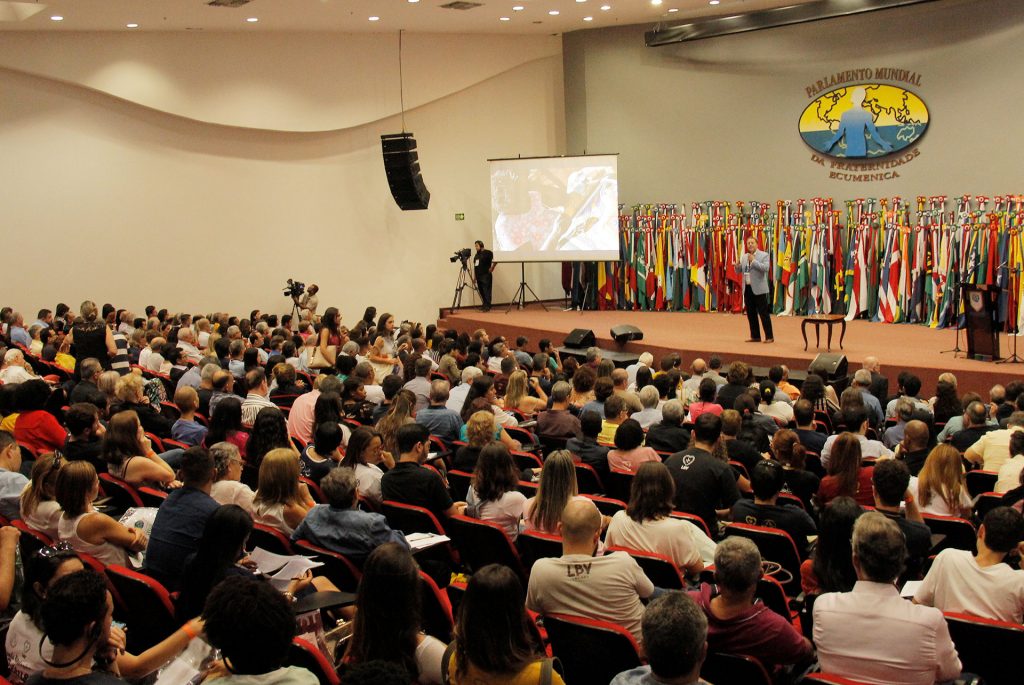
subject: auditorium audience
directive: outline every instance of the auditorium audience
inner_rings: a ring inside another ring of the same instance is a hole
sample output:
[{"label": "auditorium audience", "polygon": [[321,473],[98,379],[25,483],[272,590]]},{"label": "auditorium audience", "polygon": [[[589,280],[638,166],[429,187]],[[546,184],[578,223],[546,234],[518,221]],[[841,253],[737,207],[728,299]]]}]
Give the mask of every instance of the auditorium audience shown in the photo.
[{"label": "auditorium audience", "polygon": [[389,470],[395,467],[395,461],[390,453],[384,452],[380,435],[371,428],[361,427],[353,431],[340,466],[353,469],[356,479],[358,496],[365,498],[374,505],[378,505],[382,502],[381,483],[384,472],[380,465]]},{"label": "auditorium audience", "polygon": [[517,370],[510,375],[505,394],[505,407],[518,410],[528,417],[547,407],[548,398],[539,381],[536,377],[528,377],[526,371]]},{"label": "auditorium audience", "polygon": [[620,547],[663,555],[667,557],[686,575],[695,575],[704,570],[705,562],[713,556],[714,544],[701,530],[688,521],[671,517],[675,492],[675,483],[666,466],[659,461],[641,464],[632,481],[628,508],[614,514],[608,527],[605,541],[608,547]]},{"label": "auditorium audience", "polygon": [[980,401],[980,397],[975,393],[965,393],[964,398],[965,409],[962,415],[951,417],[937,437],[937,441],[941,443],[948,441],[961,453],[965,451],[979,440],[987,433],[998,428],[997,424],[989,419],[986,405]]},{"label": "auditorium audience", "polygon": [[[678,400],[673,399],[666,402],[662,407],[662,421],[649,427],[646,438],[646,445],[661,452],[676,453],[689,447],[691,431],[683,426],[684,409],[682,403]],[[721,408],[716,403],[714,406]]]},{"label": "auditorium audience", "polygon": [[[973,503],[966,486],[962,460],[959,452],[950,445],[937,445],[928,455],[917,477],[911,477],[908,491],[918,505],[919,510],[923,513],[944,516],[965,516],[970,517]],[[1020,441],[1024,446],[1024,432]]]},{"label": "auditorium audience", "polygon": [[1009,445],[1011,433],[1024,430],[1024,411],[1014,411],[1008,418],[1006,428],[990,431],[984,435],[964,452],[964,458],[976,464],[981,464],[983,469],[989,471],[999,471],[1003,464],[1010,458]]},{"label": "auditorium audience", "polygon": [[145,432],[153,433],[160,438],[170,437],[171,433],[172,422],[160,414],[159,410],[153,406],[144,389],[145,384],[141,375],[130,373],[119,378],[116,385],[115,392],[118,401],[111,405],[109,411],[110,416],[126,411],[134,411]]},{"label": "auditorium audience", "polygon": [[603,421],[600,415],[595,412],[583,412],[580,418],[580,432],[578,437],[570,437],[566,443],[566,449],[578,458],[581,462],[594,468],[602,479],[606,478],[609,473],[608,455],[610,450],[608,446],[598,444],[598,437],[601,431]]},{"label": "auditorium audience", "polygon": [[0,370],[0,381],[7,385],[15,385],[31,380],[38,379],[31,366],[25,358],[22,351],[15,348],[10,348],[4,353],[3,362],[3,366]]},{"label": "auditorium audience", "polygon": [[718,516],[727,517],[732,506],[740,497],[735,475],[727,462],[719,459],[713,455],[721,434],[722,421],[719,417],[709,413],[700,415],[695,424],[692,446],[673,455],[665,463],[676,483],[675,509],[700,516],[715,538],[718,533]]},{"label": "auditorium audience", "polygon": [[526,501],[523,510],[523,530],[537,530],[541,532],[558,535],[562,511],[570,501],[584,500],[579,494],[572,454],[566,450],[559,450],[548,455],[541,473],[539,485],[536,496]]},{"label": "auditorium audience", "polygon": [[879,512],[868,512],[860,517],[853,528],[852,557],[858,580],[851,591],[826,593],[818,597],[813,608],[814,623],[813,638],[822,670],[855,680],[902,685],[951,681],[960,675],[961,664],[942,613],[938,609],[916,605],[901,598],[895,583],[902,570],[906,554],[906,542],[897,524]]},{"label": "auditorium audience", "polygon": [[591,500],[571,500],[561,513],[562,556],[557,558],[541,558],[535,562],[530,575],[527,596],[527,608],[540,613],[563,613],[616,623],[631,632],[638,643],[642,641],[641,626],[643,607],[641,600],[649,598],[656,589],[634,559],[624,552],[614,552],[600,556],[594,556],[599,544],[602,526],[602,516]]},{"label": "auditorium audience", "polygon": [[112,418],[103,439],[102,456],[107,464],[107,473],[134,486],[148,485],[158,487],[173,487],[177,485],[173,468],[152,449],[151,441],[146,435],[135,411],[128,410],[115,414]]},{"label": "auditorium audience", "polygon": [[785,473],[781,464],[773,460],[760,460],[750,472],[750,480],[754,496],[753,500],[742,498],[735,502],[731,511],[731,519],[736,522],[779,529],[787,533],[792,540],[801,559],[807,556],[808,537],[818,534],[814,520],[799,505],[778,502],[779,494],[785,484]]},{"label": "auditorium audience", "polygon": [[237,446],[228,442],[218,442],[209,447],[209,453],[214,462],[215,480],[211,487],[210,496],[221,505],[234,504],[239,506],[251,515],[254,508],[255,492],[246,484],[240,482],[243,469],[243,461]]},{"label": "auditorium audience", "polygon": [[925,523],[918,508],[916,499],[909,491],[910,474],[905,464],[899,461],[888,459],[878,461],[873,471],[872,477],[874,497],[874,505],[877,511],[894,521],[902,532],[906,540],[907,550],[906,566],[907,578],[914,579],[920,577],[920,570],[931,548],[931,531]]},{"label": "auditorium audience", "polygon": [[[603,418],[601,430],[597,438],[597,442],[603,445],[610,446],[614,445],[614,438],[619,426],[628,419],[628,414],[624,400],[619,396],[613,394],[604,401],[603,406]],[[584,408],[584,413],[587,413],[588,409]]]},{"label": "auditorium audience", "polygon": [[902,440],[895,448],[895,457],[906,464],[912,476],[917,476],[921,470],[929,454],[930,431],[928,426],[924,421],[913,419],[906,423]]},{"label": "auditorium audience", "polygon": [[804,560],[801,565],[801,587],[806,596],[815,595],[825,592],[848,592],[852,589],[856,580],[856,572],[853,566],[851,540],[854,523],[863,511],[852,497],[841,496],[832,500],[821,512],[817,538],[809,559]]},{"label": "auditorium audience", "polygon": [[373,550],[384,543],[393,542],[408,546],[403,533],[390,528],[386,519],[380,514],[361,511],[357,507],[356,477],[352,469],[343,467],[331,470],[319,484],[327,502],[313,506],[292,534],[292,540],[304,540],[341,554],[357,565],[361,565]]},{"label": "auditorium audience", "polygon": [[610,470],[620,473],[635,473],[641,464],[648,462],[661,462],[661,458],[652,448],[644,446],[644,431],[640,424],[632,419],[626,419],[619,426],[614,435],[614,441],[615,449],[608,452],[608,463]]},{"label": "auditorium audience", "polygon": [[91,555],[106,565],[129,566],[129,556],[145,549],[148,541],[147,536],[139,529],[129,528],[107,515],[96,511],[93,505],[98,496],[99,480],[92,465],[84,461],[67,463],[58,473],[55,484],[55,497],[63,512],[58,522],[58,536],[61,541],[66,541],[75,551]]},{"label": "auditorium audience", "polygon": [[691,423],[695,422],[696,418],[704,413],[711,413],[719,416],[723,410],[723,406],[715,401],[718,386],[712,378],[701,378],[698,387],[694,389],[697,400],[689,403],[688,408],[687,421]]},{"label": "auditorium audience", "polygon": [[414,394],[410,391],[403,389],[396,394],[385,416],[377,422],[376,427],[381,436],[384,450],[397,459],[401,453],[397,443],[397,433],[403,426],[415,423],[414,414],[416,399]]},{"label": "auditorium audience", "polygon": [[31,379],[18,384],[15,389],[15,406],[19,412],[14,427],[14,436],[18,443],[26,446],[34,453],[48,452],[63,448],[68,432],[46,408],[51,392],[45,380]]},{"label": "auditorium audience", "polygon": [[455,502],[449,493],[445,482],[437,471],[424,467],[429,451],[429,433],[425,427],[415,423],[410,423],[397,429],[396,442],[399,458],[392,469],[383,475],[380,485],[383,499],[424,507],[429,510],[443,521],[443,517],[462,513],[466,505],[465,502]]},{"label": "auditorium audience", "polygon": [[246,445],[245,456],[245,461],[248,467],[258,470],[264,457],[273,449],[286,449],[294,451],[294,446],[287,431],[286,421],[280,409],[271,406],[262,408],[256,416]]},{"label": "auditorium audience", "polygon": [[5,431],[0,431],[0,515],[11,521],[20,517],[20,495],[30,481],[20,472],[22,466],[22,456],[20,448],[11,434]]},{"label": "auditorium audience", "polygon": [[300,458],[300,474],[318,484],[332,469],[340,463],[343,457],[340,450],[343,436],[339,424],[328,421],[317,426],[314,437],[314,443],[302,450]]},{"label": "auditorium audience", "polygon": [[820,478],[806,469],[806,449],[800,441],[796,432],[788,429],[781,429],[772,438],[771,450],[774,456],[783,466],[784,487],[782,492],[787,492],[799,498],[804,505],[805,510],[809,512],[813,511],[812,499],[820,487]]},{"label": "auditorium audience", "polygon": [[874,466],[862,466],[861,442],[856,434],[845,432],[836,437],[831,447],[831,458],[827,466],[827,474],[821,481],[817,495],[819,508],[826,506],[832,499],[842,496],[852,497],[863,506],[874,506],[874,498],[872,492],[872,477]]},{"label": "auditorium audience", "polygon": [[269,398],[269,388],[265,371],[261,368],[254,368],[246,372],[245,377],[247,394],[241,405],[242,415],[242,425],[247,426],[252,426],[261,410],[268,407],[276,407]]},{"label": "auditorium audience", "polygon": [[176,391],[174,397],[174,403],[182,413],[172,426],[171,435],[173,439],[191,446],[197,446],[202,444],[207,434],[207,428],[194,419],[200,404],[198,392],[190,386],[183,386]]},{"label": "auditorium audience", "polygon": [[570,385],[564,381],[558,381],[551,387],[551,407],[545,411],[540,411],[536,418],[537,424],[536,429],[538,435],[559,438],[578,438],[581,433],[580,420],[569,411],[570,406],[569,397],[572,389]]},{"label": "auditorium audience", "polygon": [[185,451],[180,466],[183,486],[170,493],[157,510],[146,552],[145,571],[173,592],[179,588],[177,583],[185,558],[194,551],[209,517],[220,505],[210,495],[215,473],[213,460],[206,448],[194,447]]},{"label": "auditorium audience", "polygon": [[495,523],[501,526],[513,543],[517,538],[526,498],[517,488],[519,474],[507,448],[499,443],[491,442],[480,451],[473,473],[471,484],[468,490],[465,513],[468,516]]},{"label": "auditorium audience", "polygon": [[810,401],[800,398],[794,404],[794,420],[796,424],[795,431],[801,443],[807,451],[820,455],[828,436],[824,433],[818,431],[815,423],[814,408]]},{"label": "auditorium audience", "polygon": [[278,530],[287,536],[291,536],[295,529],[314,505],[307,486],[299,480],[299,461],[293,449],[277,448],[268,452],[259,467],[258,486],[254,500],[253,518],[256,522]]},{"label": "auditorium audience", "polygon": [[58,522],[63,512],[55,497],[55,481],[64,462],[60,453],[46,453],[39,456],[32,466],[30,482],[25,486],[20,496],[20,517],[28,527],[44,534],[51,539],[58,539]]},{"label": "auditorium audience", "polygon": [[[843,414],[845,430],[841,435],[851,434],[859,444],[861,457],[866,458],[893,457],[893,452],[879,441],[867,438],[868,420],[866,411],[862,408],[857,408]],[[827,469],[832,458],[833,445],[839,438],[841,434],[833,434],[827,438],[821,452],[821,464]]]},{"label": "auditorium audience", "polygon": [[651,601],[644,610],[641,625],[647,664],[618,674],[609,685],[649,685],[675,683],[683,685],[708,685],[698,676],[707,653],[707,619],[695,602],[685,593],[680,591],[670,591]]},{"label": "auditorium audience", "polygon": [[395,543],[385,543],[374,550],[366,560],[357,594],[355,619],[351,638],[344,654],[343,668],[378,660],[401,664],[413,680],[421,685],[439,685],[443,682],[442,665],[446,645],[436,638],[422,633],[421,580],[416,562],[406,546]]},{"label": "auditorium audience", "polygon": [[772,673],[781,667],[809,662],[813,654],[813,645],[785,618],[755,599],[758,583],[762,576],[762,558],[754,542],[746,538],[731,536],[719,543],[714,556],[714,585],[702,583],[698,590],[689,593],[704,613],[708,622],[707,642],[709,651],[730,654],[742,654],[756,658]]},{"label": "auditorium audience", "polygon": [[1024,472],[1024,431],[1018,431],[1011,435],[1009,446],[1010,458],[1000,467],[994,491],[998,493],[1005,493],[1017,487]]},{"label": "auditorium audience", "polygon": [[957,379],[951,372],[940,373],[936,388],[936,394],[929,402],[936,423],[944,424],[952,417],[961,415],[963,411],[963,405],[958,395]]},{"label": "auditorium audience", "polygon": [[829,418],[839,409],[838,399],[833,388],[825,384],[824,377],[809,369],[807,377],[801,387],[801,398],[810,402],[815,412],[820,412]]},{"label": "auditorium audience", "polygon": [[448,662],[443,665],[452,685],[473,685],[477,683],[504,682],[525,685],[565,685],[560,675],[552,669],[551,659],[545,657],[544,649],[525,609],[525,593],[520,581],[510,568],[496,564],[490,564],[476,571],[469,579],[458,609],[453,646]]}]

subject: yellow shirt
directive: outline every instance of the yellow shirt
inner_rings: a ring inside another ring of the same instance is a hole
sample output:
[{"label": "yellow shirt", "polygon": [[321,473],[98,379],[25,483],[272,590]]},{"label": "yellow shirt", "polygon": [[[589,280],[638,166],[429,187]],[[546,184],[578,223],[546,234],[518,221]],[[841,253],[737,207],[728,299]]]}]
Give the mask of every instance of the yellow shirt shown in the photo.
[{"label": "yellow shirt", "polygon": [[602,422],[602,426],[601,431],[597,438],[597,442],[602,445],[614,445],[614,438],[619,424],[612,423],[605,419]]},{"label": "yellow shirt", "polygon": [[0,422],[0,430],[13,434],[14,434],[15,424],[19,415],[18,413],[12,413],[3,418]]},{"label": "yellow shirt", "polygon": [[[471,663],[467,672],[464,676],[459,676],[456,672],[456,658],[453,651],[451,660],[448,666],[450,681],[451,685],[539,685],[543,661],[535,661],[528,665],[517,674],[504,676],[490,674],[478,669]],[[556,671],[552,671],[551,685],[564,685],[564,681]]]}]

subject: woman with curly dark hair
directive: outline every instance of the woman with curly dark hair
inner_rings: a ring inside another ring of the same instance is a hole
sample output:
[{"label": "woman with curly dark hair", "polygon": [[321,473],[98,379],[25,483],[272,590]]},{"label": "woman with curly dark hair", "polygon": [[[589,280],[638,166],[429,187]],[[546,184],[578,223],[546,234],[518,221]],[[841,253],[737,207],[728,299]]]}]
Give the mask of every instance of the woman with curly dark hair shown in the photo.
[{"label": "woman with curly dark hair", "polygon": [[260,410],[255,419],[247,445],[246,454],[247,465],[258,470],[263,457],[270,451],[277,448],[295,449],[289,437],[286,421],[281,411],[275,407],[265,407]]}]

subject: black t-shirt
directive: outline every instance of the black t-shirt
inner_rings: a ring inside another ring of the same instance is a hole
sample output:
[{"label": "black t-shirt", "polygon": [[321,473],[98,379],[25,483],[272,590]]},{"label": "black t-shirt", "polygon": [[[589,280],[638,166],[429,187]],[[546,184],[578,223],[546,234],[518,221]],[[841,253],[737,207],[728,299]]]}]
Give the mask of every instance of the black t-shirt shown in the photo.
[{"label": "black t-shirt", "polygon": [[785,485],[783,491],[792,494],[801,500],[804,504],[807,511],[812,511],[812,498],[818,491],[820,484],[820,478],[814,474],[805,470],[791,469],[784,469]]},{"label": "black t-shirt", "polygon": [[753,500],[741,499],[732,506],[732,520],[736,522],[781,529],[789,534],[795,544],[801,560],[807,557],[807,535],[815,535],[817,531],[815,523],[806,512],[794,505],[776,505],[756,504]]},{"label": "black t-shirt", "polygon": [[454,469],[471,473],[474,471],[481,449],[465,445],[459,447],[456,452],[452,464]]},{"label": "black t-shirt", "polygon": [[959,452],[964,452],[988,432],[995,429],[995,426],[986,425],[984,426],[973,426],[962,430],[952,435],[950,442]]},{"label": "black t-shirt", "polygon": [[383,499],[424,507],[440,518],[452,506],[453,501],[441,478],[436,472],[411,462],[400,462],[382,476],[381,485]]},{"label": "black t-shirt", "polygon": [[908,555],[905,573],[906,579],[917,579],[920,575],[921,566],[931,550],[931,531],[926,524],[907,519],[901,514],[896,514],[885,511],[880,512],[898,524],[905,536]]},{"label": "black t-shirt", "polygon": [[574,438],[567,439],[566,449],[579,457],[582,463],[589,465],[597,471],[600,477],[605,478],[609,475],[609,468],[607,459],[610,448],[598,444],[591,438]]},{"label": "black t-shirt", "polygon": [[483,275],[488,274],[493,260],[493,252],[486,249],[477,251],[474,258],[474,271],[477,278]]},{"label": "black t-shirt", "polygon": [[738,438],[729,440],[725,444],[730,461],[736,461],[743,464],[747,470],[748,475],[750,474],[757,463],[762,460],[761,454],[755,446],[744,440]]},{"label": "black t-shirt", "polygon": [[905,462],[912,476],[917,476],[924,464],[930,451],[927,447],[926,449],[910,452],[901,452],[900,458]]},{"label": "black t-shirt", "polygon": [[672,455],[665,463],[676,482],[675,506],[677,510],[698,515],[704,520],[713,536],[717,536],[717,518],[716,509],[730,508],[740,497],[734,473],[728,464],[715,458],[705,450],[694,447]]},{"label": "black t-shirt", "polygon": [[94,467],[98,473],[107,473],[107,467],[106,461],[102,458],[102,449],[103,443],[102,439],[96,439],[88,441],[73,441],[69,439],[65,443],[64,450],[64,454],[67,460],[72,461],[81,460],[90,462]]},{"label": "black t-shirt", "polygon": [[645,442],[646,446],[656,450],[673,453],[684,450],[688,447],[690,438],[690,430],[676,424],[671,424],[663,421],[649,428]]}]

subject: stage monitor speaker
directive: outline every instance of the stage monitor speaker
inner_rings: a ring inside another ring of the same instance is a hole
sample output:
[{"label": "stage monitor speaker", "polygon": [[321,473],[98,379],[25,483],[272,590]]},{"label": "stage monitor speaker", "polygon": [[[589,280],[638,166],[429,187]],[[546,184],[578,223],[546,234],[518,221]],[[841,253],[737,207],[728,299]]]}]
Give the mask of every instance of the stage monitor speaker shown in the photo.
[{"label": "stage monitor speaker", "polygon": [[623,345],[628,342],[633,341],[643,340],[643,332],[636,326],[628,324],[621,324],[613,327],[610,332],[611,336],[617,344]]},{"label": "stage monitor speaker", "polygon": [[430,196],[421,176],[416,143],[412,133],[381,135],[382,151],[385,171],[390,190],[395,201],[402,210],[422,210],[428,207]]},{"label": "stage monitor speaker", "polygon": [[583,348],[595,346],[596,339],[592,330],[588,329],[573,329],[564,340],[564,346],[571,348]]},{"label": "stage monitor speaker", "polygon": [[819,353],[812,362],[809,368],[822,368],[827,374],[825,381],[839,381],[845,379],[848,374],[848,361],[845,355],[834,353]]}]

